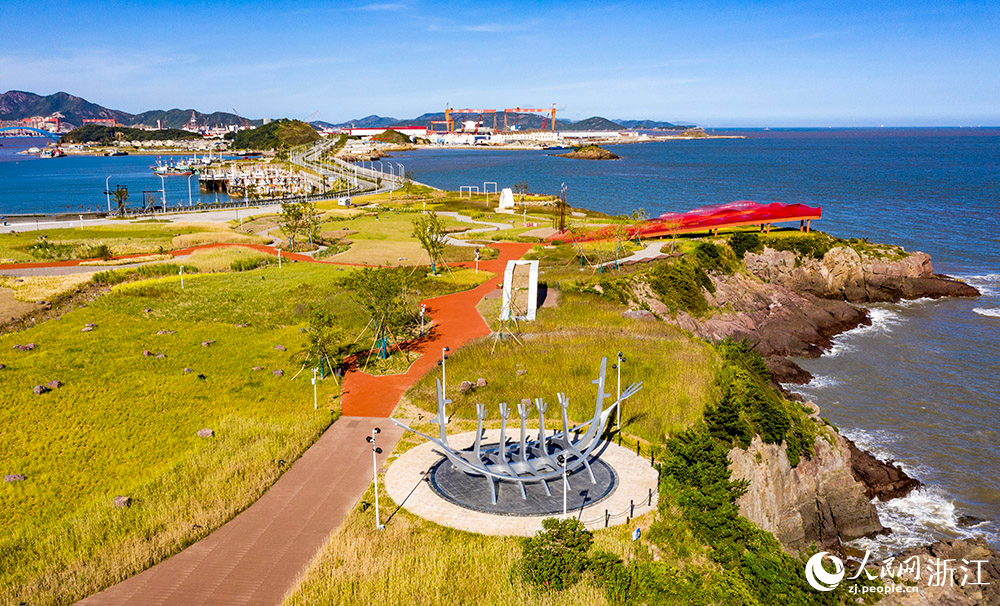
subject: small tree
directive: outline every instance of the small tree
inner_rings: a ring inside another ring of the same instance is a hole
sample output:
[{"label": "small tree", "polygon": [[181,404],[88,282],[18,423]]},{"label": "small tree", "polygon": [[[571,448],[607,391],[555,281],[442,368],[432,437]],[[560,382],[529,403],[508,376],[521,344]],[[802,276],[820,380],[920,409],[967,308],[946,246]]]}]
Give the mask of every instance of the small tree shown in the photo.
[{"label": "small tree", "polygon": [[521,180],[513,185],[514,192],[518,194],[519,198],[519,202],[523,205],[523,201],[525,196],[529,191],[529,186],[526,180]]},{"label": "small tree", "polygon": [[404,300],[406,286],[405,275],[396,270],[365,268],[353,275],[351,282],[355,290],[355,298],[369,317],[369,325],[374,325],[374,345],[382,359],[388,358],[390,347],[390,338],[410,321],[410,316],[407,312]]},{"label": "small tree", "polygon": [[522,558],[520,565],[522,577],[527,581],[551,590],[563,590],[575,584],[588,565],[587,553],[593,543],[593,537],[580,521],[574,518],[562,520],[555,518],[547,518],[542,521],[543,530],[538,532],[535,536],[522,540]]},{"label": "small tree", "polygon": [[290,202],[282,203],[278,221],[284,231],[289,237],[293,246],[297,236],[302,235],[308,236],[310,243],[317,236],[320,223],[320,213],[313,202],[304,202]]},{"label": "small tree", "polygon": [[413,233],[429,256],[432,267],[432,273],[436,276],[436,263],[442,257],[445,246],[445,234],[443,224],[434,212],[418,215],[413,223],[414,229]]},{"label": "small tree", "polygon": [[331,312],[321,307],[316,307],[311,310],[309,318],[309,327],[307,335],[308,343],[307,355],[321,365],[324,359],[331,369],[339,367],[348,348],[346,332]]},{"label": "small tree", "polygon": [[123,215],[126,208],[129,196],[128,189],[121,187],[117,187],[113,193],[118,215]]}]

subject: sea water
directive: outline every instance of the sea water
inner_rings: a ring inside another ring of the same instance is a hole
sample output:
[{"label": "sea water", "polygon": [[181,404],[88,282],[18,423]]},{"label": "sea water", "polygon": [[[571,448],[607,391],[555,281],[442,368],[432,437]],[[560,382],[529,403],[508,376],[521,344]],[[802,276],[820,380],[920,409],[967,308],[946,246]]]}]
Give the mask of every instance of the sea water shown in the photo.
[{"label": "sea water", "polygon": [[565,183],[570,204],[620,215],[642,207],[650,215],[739,200],[809,204],[823,207],[823,218],[812,225],[835,235],[897,244],[932,254],[935,271],[956,276],[979,288],[984,296],[972,299],[921,300],[870,306],[872,324],[841,335],[823,358],[797,361],[815,376],[808,385],[791,387],[818,404],[824,416],[860,445],[882,458],[894,460],[926,486],[903,499],[877,504],[882,520],[894,533],[865,544],[883,553],[938,539],[982,535],[1000,549],[1000,262],[1000,129],[788,129],[764,131],[718,131],[749,137],[619,145],[609,148],[623,158],[618,161],[582,161],[551,156],[563,152],[433,149],[396,155],[417,180],[446,189],[504,187],[525,180],[532,192],[557,193]]}]

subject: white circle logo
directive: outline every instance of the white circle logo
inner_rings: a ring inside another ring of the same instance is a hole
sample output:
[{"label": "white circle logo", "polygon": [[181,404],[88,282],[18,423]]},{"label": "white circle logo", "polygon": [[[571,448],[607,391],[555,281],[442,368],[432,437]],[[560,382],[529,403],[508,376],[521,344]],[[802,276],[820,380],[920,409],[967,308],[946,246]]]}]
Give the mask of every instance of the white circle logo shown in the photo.
[{"label": "white circle logo", "polygon": [[[841,559],[824,551],[814,554],[807,562],[805,568],[805,573],[807,581],[812,587],[820,591],[830,591],[836,588],[845,576],[844,565]],[[828,556],[832,562],[835,570],[831,573],[824,569],[822,564],[823,558]]]}]

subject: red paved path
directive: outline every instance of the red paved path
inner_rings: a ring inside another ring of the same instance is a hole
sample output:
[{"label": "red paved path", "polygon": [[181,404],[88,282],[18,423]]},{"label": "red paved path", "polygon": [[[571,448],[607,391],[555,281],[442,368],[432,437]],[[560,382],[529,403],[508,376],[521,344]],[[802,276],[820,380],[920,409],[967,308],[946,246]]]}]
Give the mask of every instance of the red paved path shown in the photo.
[{"label": "red paved path", "polygon": [[474,289],[423,301],[427,306],[427,312],[435,322],[428,337],[412,350],[424,354],[410,366],[406,374],[381,376],[374,376],[360,371],[350,373],[345,376],[342,392],[342,410],[344,415],[372,417],[387,417],[391,414],[403,392],[435,366],[440,358],[441,348],[446,346],[455,350],[473,339],[490,334],[490,329],[476,310],[476,306],[485,295],[496,288],[503,278],[503,272],[508,260],[519,258],[534,245],[521,243],[503,243],[494,245],[502,252],[497,260],[479,262],[480,270],[496,273],[494,277]]},{"label": "red paved path", "polygon": [[[365,438],[374,426],[380,426],[381,465],[393,450],[403,431],[387,420],[403,392],[435,365],[443,345],[454,349],[491,331],[474,308],[486,293],[496,288],[508,260],[521,257],[533,245],[516,243],[496,244],[502,253],[497,261],[480,261],[480,269],[497,275],[472,290],[426,300],[428,312],[435,321],[430,337],[412,350],[422,354],[403,375],[375,376],[360,372],[349,372],[344,379],[342,403],[343,414],[259,500],[209,536],[172,557],[108,589],[78,603],[90,606],[105,605],[275,605],[280,603],[371,483],[371,450]],[[249,245],[255,249],[272,252],[271,247]],[[311,262],[311,258],[294,254],[294,259]]]}]

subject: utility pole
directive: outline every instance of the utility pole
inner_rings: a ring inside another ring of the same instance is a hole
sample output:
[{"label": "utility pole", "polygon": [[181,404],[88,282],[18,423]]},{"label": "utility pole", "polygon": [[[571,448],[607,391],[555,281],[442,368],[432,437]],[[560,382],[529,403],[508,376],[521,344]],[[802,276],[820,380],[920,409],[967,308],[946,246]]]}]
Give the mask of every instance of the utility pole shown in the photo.
[{"label": "utility pole", "polygon": [[377,454],[382,454],[382,449],[376,446],[376,435],[380,433],[380,427],[374,427],[371,435],[366,437],[367,442],[371,444],[373,459],[373,472],[375,492],[376,529],[381,531],[385,526],[380,523],[379,500],[378,481]]}]

